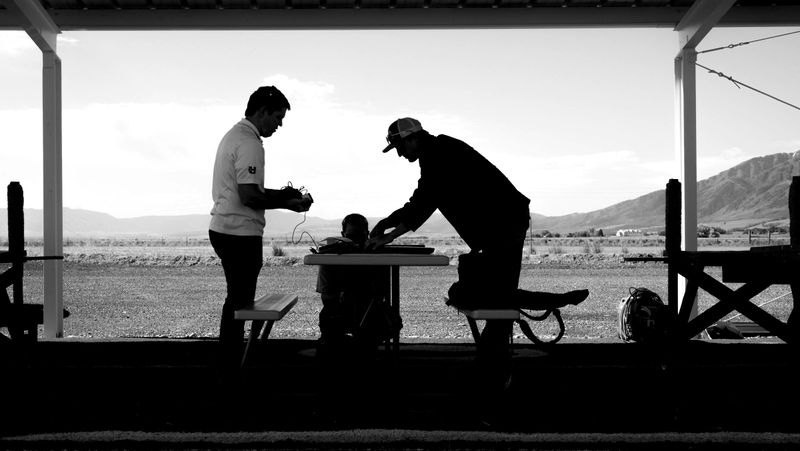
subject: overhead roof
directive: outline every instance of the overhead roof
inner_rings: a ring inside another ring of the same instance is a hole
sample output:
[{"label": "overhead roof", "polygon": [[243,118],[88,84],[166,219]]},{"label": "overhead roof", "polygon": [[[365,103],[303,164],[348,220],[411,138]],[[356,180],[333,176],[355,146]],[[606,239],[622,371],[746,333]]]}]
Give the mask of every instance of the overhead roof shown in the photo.
[{"label": "overhead roof", "polygon": [[[548,28],[565,27],[675,27],[695,0],[30,0],[39,2],[60,30],[119,30],[198,29],[202,30],[311,29],[403,29],[426,28],[493,28],[516,27]],[[725,15],[716,26],[800,26],[800,0],[740,0]],[[24,22],[16,13],[14,8],[6,8],[3,3],[11,0],[0,0],[0,29],[21,29]]]}]

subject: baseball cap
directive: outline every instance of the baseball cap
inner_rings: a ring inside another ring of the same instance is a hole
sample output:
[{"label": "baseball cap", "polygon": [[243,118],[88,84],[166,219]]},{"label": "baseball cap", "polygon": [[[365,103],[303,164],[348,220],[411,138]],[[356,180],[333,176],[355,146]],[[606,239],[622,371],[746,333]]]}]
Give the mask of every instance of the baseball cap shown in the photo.
[{"label": "baseball cap", "polygon": [[390,124],[386,138],[389,145],[382,150],[384,154],[396,146],[397,141],[419,131],[423,130],[419,121],[415,119],[406,117],[398,119]]}]

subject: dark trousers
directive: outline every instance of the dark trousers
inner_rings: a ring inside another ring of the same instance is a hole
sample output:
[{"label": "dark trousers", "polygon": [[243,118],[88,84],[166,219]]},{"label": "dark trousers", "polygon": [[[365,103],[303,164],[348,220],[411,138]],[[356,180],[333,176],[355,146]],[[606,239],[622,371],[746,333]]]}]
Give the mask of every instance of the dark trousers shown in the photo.
[{"label": "dark trousers", "polygon": [[263,248],[261,236],[238,236],[219,233],[209,230],[210,242],[215,252],[221,261],[226,281],[227,294],[223,305],[220,326],[219,338],[221,347],[220,361],[221,365],[234,365],[241,356],[244,332],[244,321],[238,321],[234,319],[234,311],[253,303],[255,297],[258,277],[263,263]]},{"label": "dark trousers", "polygon": [[[520,235],[511,240],[480,250],[492,267],[492,285],[498,295],[503,298],[512,296],[519,284],[522,255],[522,248],[524,244],[524,232]],[[492,354],[507,353],[511,333],[513,329],[513,320],[487,320],[480,339],[479,348],[486,348],[481,350]],[[502,303],[506,303],[508,299],[497,299]]]},{"label": "dark trousers", "polygon": [[[512,320],[487,320],[477,346],[477,360],[479,371],[480,382],[488,401],[494,402],[496,396],[503,392],[510,381],[511,369],[511,351],[510,342],[514,324]],[[508,302],[508,298],[514,295],[519,285],[523,247],[528,224],[519,225],[508,230],[503,241],[484,246],[480,251],[484,255],[485,261],[490,262],[491,268],[491,285],[499,297],[496,301],[504,304]]]}]

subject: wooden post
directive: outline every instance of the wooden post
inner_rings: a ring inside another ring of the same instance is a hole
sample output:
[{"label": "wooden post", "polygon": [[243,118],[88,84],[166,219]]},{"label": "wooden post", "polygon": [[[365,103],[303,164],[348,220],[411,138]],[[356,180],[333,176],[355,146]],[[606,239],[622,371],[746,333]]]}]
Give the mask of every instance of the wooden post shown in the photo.
[{"label": "wooden post", "polygon": [[23,266],[25,256],[24,229],[24,203],[23,190],[20,183],[12,181],[8,186],[7,191],[7,197],[8,207],[7,211],[8,219],[9,251],[12,258],[12,270],[14,275],[13,290],[13,298],[15,304],[23,304],[23,286],[22,282]]},{"label": "wooden post", "polygon": [[681,244],[681,183],[676,179],[670,179],[666,187],[665,214],[665,257],[667,257],[668,269],[668,304],[669,308],[677,318],[678,310],[678,283],[676,266]]},{"label": "wooden post", "polygon": [[791,247],[795,250],[800,250],[800,176],[794,176],[790,185],[789,195],[788,199],[789,205],[790,229],[790,239]]},{"label": "wooden post", "polygon": [[[790,237],[791,249],[795,252],[800,251],[800,177],[794,176],[790,185],[788,200],[789,207],[790,229]],[[787,321],[789,332],[792,342],[797,342],[800,337],[800,313],[798,313],[797,306],[800,299],[800,282],[794,277],[790,284],[793,301],[793,307]]]},{"label": "wooden post", "polygon": [[531,256],[534,254],[533,239],[532,233],[533,227],[533,220],[532,215],[530,215],[529,220],[529,256]]}]

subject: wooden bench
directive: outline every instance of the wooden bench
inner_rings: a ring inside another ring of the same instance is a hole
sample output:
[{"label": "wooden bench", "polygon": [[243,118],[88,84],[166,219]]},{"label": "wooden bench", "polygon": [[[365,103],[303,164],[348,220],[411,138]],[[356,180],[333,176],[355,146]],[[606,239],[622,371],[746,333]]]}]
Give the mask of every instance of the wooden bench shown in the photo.
[{"label": "wooden bench", "polygon": [[254,346],[254,342],[258,339],[265,341],[268,337],[275,321],[281,320],[294,306],[298,300],[298,296],[293,294],[267,294],[255,300],[253,304],[247,307],[236,310],[233,317],[237,320],[248,321],[252,321],[250,334],[241,361],[241,367],[244,367],[249,354]]},{"label": "wooden bench", "polygon": [[514,309],[476,309],[472,310],[457,308],[458,312],[464,314],[468,322],[475,343],[478,345],[481,333],[477,325],[477,320],[497,320],[495,319],[519,321],[520,319],[520,314],[518,310]]},{"label": "wooden bench", "polygon": [[[548,345],[557,343],[564,336],[565,326],[559,309],[569,305],[577,305],[584,301],[589,295],[589,290],[575,290],[564,293],[536,292],[520,289],[516,289],[514,302],[521,308],[482,308],[470,309],[454,306],[459,312],[465,315],[471,330],[474,341],[478,344],[481,334],[475,321],[480,320],[510,320],[517,323],[524,335],[536,345]],[[537,337],[525,319],[538,322],[546,320],[552,314],[558,325],[559,331],[553,339],[545,341]],[[544,313],[536,315],[529,312],[539,311]],[[445,296],[445,303],[449,305],[449,298]],[[514,337],[509,337],[510,341]]]}]

